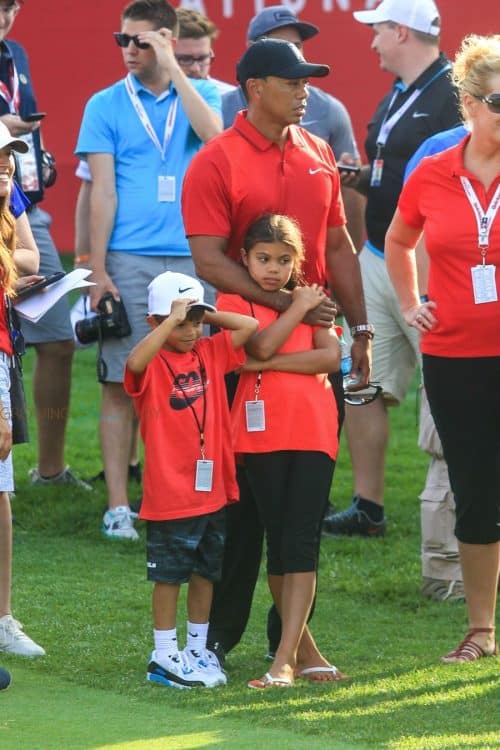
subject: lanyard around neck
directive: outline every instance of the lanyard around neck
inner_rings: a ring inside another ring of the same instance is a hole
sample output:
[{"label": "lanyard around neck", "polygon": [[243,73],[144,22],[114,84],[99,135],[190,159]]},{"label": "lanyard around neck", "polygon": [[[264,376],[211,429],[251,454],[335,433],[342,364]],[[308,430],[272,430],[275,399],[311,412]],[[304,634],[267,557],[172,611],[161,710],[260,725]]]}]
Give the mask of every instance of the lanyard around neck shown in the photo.
[{"label": "lanyard around neck", "polygon": [[169,109],[165,124],[163,144],[161,144],[142,103],[134,87],[131,74],[128,74],[125,80],[125,85],[132,104],[138,116],[141,123],[155,146],[160,153],[163,161],[165,161],[166,152],[171,139],[176,119],[178,104],[178,98],[176,94]]},{"label": "lanyard around neck", "polygon": [[14,62],[12,59],[8,61],[8,65],[10,82],[10,90],[3,81],[0,81],[0,96],[5,100],[8,105],[10,114],[18,114],[20,101],[19,83],[19,79],[16,67]]},{"label": "lanyard around neck", "polygon": [[475,215],[478,233],[478,244],[484,263],[489,244],[490,231],[500,206],[500,184],[498,185],[491,201],[486,211],[483,211],[481,204],[473,187],[469,179],[462,175],[460,178],[463,188]]},{"label": "lanyard around neck", "polygon": [[206,371],[200,356],[196,350],[193,350],[198,360],[202,390],[203,405],[202,420],[200,421],[196,412],[191,402],[188,398],[184,390],[184,386],[177,380],[174,372],[166,358],[167,357],[162,356],[162,360],[167,367],[172,377],[174,384],[180,388],[184,401],[191,411],[193,415],[199,432],[200,440],[200,445],[201,455],[204,460],[205,456],[204,450],[205,442],[205,431],[207,404],[206,395]]},{"label": "lanyard around neck", "polygon": [[426,89],[438,78],[450,69],[450,64],[448,64],[435,73],[420,89],[415,89],[407,100],[389,117],[387,117],[396,99],[401,92],[397,87],[393,93],[380,128],[377,140],[377,147],[382,148],[385,146],[390,134],[395,126],[411,106]]}]

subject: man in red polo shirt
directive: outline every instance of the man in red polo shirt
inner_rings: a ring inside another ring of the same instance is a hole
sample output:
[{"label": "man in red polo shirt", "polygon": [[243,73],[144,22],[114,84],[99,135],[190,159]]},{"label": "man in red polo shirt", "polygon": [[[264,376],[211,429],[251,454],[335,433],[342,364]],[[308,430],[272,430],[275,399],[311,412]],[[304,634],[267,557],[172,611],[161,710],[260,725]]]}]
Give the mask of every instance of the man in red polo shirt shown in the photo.
[{"label": "man in red polo shirt", "polygon": [[[247,50],[237,66],[237,76],[248,101],[248,111],[238,115],[233,126],[208,142],[192,161],[185,178],[182,199],[183,215],[197,274],[221,291],[233,293],[280,311],[287,309],[292,299],[287,292],[265,292],[252,281],[239,262],[243,236],[250,223],[266,212],[288,215],[297,220],[304,236],[306,249],[305,278],[308,283],[329,284],[344,313],[353,333],[352,370],[360,373],[363,383],[369,380],[373,327],[367,322],[358,259],[345,226],[345,218],[340,191],[340,181],[333,153],[325,141],[297,126],[306,107],[308,78],[328,75],[329,66],[307,63],[293,44],[279,39],[261,39]],[[228,518],[228,536],[222,581],[215,593],[209,638],[212,648],[217,640],[227,652],[239,641],[246,625],[261,556],[262,528],[248,494],[242,491],[242,499]],[[336,307],[328,300],[306,317],[306,322],[317,325],[331,325]]]}]

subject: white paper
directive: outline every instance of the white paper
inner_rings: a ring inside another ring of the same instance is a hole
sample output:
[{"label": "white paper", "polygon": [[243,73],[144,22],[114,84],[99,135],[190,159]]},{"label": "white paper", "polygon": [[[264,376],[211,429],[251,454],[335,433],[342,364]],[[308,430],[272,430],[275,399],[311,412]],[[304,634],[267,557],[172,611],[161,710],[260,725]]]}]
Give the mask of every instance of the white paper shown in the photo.
[{"label": "white paper", "polygon": [[95,284],[85,279],[93,272],[91,270],[83,268],[78,268],[66,274],[62,279],[47,287],[25,300],[13,304],[19,316],[36,324],[44,314],[66,294],[71,291],[76,289],[90,286]]}]

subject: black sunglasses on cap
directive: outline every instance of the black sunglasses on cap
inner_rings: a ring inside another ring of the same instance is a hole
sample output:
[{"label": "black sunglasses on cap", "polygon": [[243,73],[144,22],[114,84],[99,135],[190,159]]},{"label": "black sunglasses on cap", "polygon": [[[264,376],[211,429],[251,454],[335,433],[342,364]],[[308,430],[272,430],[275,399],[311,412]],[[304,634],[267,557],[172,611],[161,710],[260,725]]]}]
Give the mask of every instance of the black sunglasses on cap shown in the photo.
[{"label": "black sunglasses on cap", "polygon": [[495,93],[485,96],[478,96],[474,95],[476,99],[486,104],[489,110],[494,113],[500,114],[500,94]]},{"label": "black sunglasses on cap", "polygon": [[132,36],[125,33],[118,32],[114,32],[114,37],[116,42],[119,47],[123,48],[127,48],[132,41],[136,47],[140,49],[148,49],[151,45],[148,43],[140,42],[137,35]]}]

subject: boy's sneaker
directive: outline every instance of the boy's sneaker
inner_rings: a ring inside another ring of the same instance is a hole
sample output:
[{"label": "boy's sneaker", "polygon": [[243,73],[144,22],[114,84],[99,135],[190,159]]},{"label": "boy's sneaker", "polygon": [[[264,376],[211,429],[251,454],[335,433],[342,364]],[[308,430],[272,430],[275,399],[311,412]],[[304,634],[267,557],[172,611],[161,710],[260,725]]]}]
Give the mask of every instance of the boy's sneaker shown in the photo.
[{"label": "boy's sneaker", "polygon": [[0,651],[11,654],[28,657],[35,657],[45,655],[45,650],[37,644],[23,632],[21,623],[16,620],[10,615],[5,615],[0,620]]},{"label": "boy's sneaker", "polygon": [[38,468],[34,468],[29,471],[29,476],[33,485],[47,486],[52,485],[70,485],[76,488],[88,491],[92,491],[92,486],[83,480],[75,476],[67,465],[63,471],[56,475],[48,478],[41,476]]},{"label": "boy's sneaker", "polygon": [[216,655],[207,649],[199,650],[193,650],[186,647],[183,653],[187,661],[194,670],[201,674],[206,687],[213,687],[227,684],[227,677],[222,668]]},{"label": "boy's sneaker", "polygon": [[156,659],[156,650],[151,653],[151,659],[148,665],[147,674],[147,680],[153,682],[170,687],[174,687],[182,689],[188,689],[194,687],[205,687],[206,684],[200,672],[192,667],[185,656],[183,652],[178,652],[161,664]]},{"label": "boy's sneaker", "polygon": [[133,520],[134,516],[128,506],[119,506],[111,510],[108,510],[104,513],[102,525],[102,532],[106,537],[114,539],[121,539],[138,540],[139,536],[133,525]]}]

